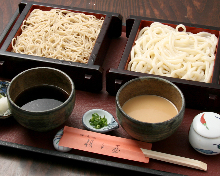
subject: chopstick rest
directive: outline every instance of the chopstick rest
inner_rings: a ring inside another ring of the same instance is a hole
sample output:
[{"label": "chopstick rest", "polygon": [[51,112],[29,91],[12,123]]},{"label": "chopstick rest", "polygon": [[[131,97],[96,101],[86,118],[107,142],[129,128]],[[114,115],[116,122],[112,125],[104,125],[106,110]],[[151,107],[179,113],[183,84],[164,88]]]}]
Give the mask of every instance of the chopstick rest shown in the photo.
[{"label": "chopstick rest", "polygon": [[193,168],[198,169],[205,171],[207,171],[207,164],[203,162],[196,160],[188,158],[178,156],[164,153],[159,152],[146,149],[141,148],[141,149],[145,156],[150,158],[167,162],[175,164],[184,166]]}]

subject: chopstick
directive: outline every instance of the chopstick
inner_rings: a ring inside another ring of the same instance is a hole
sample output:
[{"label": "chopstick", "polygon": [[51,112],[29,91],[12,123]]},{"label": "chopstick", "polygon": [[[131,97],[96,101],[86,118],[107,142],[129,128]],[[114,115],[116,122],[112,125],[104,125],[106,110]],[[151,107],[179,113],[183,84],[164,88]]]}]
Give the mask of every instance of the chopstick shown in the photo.
[{"label": "chopstick", "polygon": [[203,162],[196,160],[188,158],[178,156],[164,153],[159,152],[145,149],[141,148],[140,148],[144,154],[145,156],[150,158],[167,162],[175,164],[180,165],[197,169],[205,171],[207,171],[207,164]]}]

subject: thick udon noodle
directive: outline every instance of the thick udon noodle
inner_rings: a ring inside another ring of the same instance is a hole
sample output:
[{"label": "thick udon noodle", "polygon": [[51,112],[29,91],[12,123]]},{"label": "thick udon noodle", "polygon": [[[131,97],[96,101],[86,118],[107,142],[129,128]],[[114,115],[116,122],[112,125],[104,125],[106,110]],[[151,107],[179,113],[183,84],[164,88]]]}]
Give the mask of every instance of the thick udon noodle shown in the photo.
[{"label": "thick udon noodle", "polygon": [[53,9],[49,11],[43,11],[38,9],[34,9],[30,14],[26,21],[23,22],[21,35],[16,38],[13,38],[12,43],[13,52],[44,57],[63,60],[83,63],[87,63],[91,53],[101,29],[104,19],[98,19],[92,15],[86,15],[83,13],[76,13],[65,10]]},{"label": "thick udon noodle", "polygon": [[[209,83],[211,79],[214,67],[215,54],[217,42],[218,40],[216,36],[207,32],[200,32],[196,34],[191,33],[186,31],[185,26],[181,24],[176,27],[176,29],[158,22],[154,22],[148,27],[143,28],[140,32],[136,41],[130,53],[131,59],[128,65],[128,70],[133,71],[164,76]],[[184,31],[178,31],[181,27]]]}]

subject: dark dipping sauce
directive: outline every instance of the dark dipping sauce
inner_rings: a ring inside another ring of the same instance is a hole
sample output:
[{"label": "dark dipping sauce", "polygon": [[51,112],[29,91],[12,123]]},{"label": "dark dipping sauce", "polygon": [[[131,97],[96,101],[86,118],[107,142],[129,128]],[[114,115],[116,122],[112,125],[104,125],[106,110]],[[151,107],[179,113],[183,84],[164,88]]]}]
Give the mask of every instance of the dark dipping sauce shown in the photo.
[{"label": "dark dipping sauce", "polygon": [[34,112],[45,111],[52,109],[57,107],[67,100],[69,96],[67,92],[60,88],[52,85],[38,85],[40,86],[35,86],[27,89],[20,93],[15,99],[15,104],[22,108],[21,109]]}]

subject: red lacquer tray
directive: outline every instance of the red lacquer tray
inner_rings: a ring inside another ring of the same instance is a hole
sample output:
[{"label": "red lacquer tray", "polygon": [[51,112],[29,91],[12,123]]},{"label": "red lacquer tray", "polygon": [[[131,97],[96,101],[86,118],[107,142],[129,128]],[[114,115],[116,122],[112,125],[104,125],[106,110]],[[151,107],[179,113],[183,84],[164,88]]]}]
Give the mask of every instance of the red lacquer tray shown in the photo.
[{"label": "red lacquer tray", "polygon": [[[182,124],[174,134],[165,140],[159,142],[153,143],[152,150],[195,159],[207,163],[208,167],[208,171],[206,172],[190,168],[167,163],[151,159],[148,164],[139,163],[111,157],[76,150],[72,150],[68,153],[64,153],[56,151],[53,146],[53,139],[57,132],[66,125],[67,126],[83,129],[85,129],[82,123],[82,117],[84,113],[91,109],[95,109],[99,108],[107,111],[113,115],[116,119],[115,95],[112,95],[107,92],[106,82],[108,82],[108,77],[106,77],[106,71],[113,70],[117,70],[119,65],[128,40],[125,26],[122,26],[122,33],[120,37],[116,38],[111,38],[108,49],[101,65],[103,70],[102,88],[100,92],[93,92],[81,90],[76,90],[76,103],[73,112],[67,121],[61,126],[51,131],[43,133],[31,131],[23,127],[16,122],[13,117],[1,120],[0,127],[0,145],[30,152],[40,153],[46,155],[50,155],[87,163],[91,163],[101,165],[105,165],[106,167],[122,169],[133,171],[138,173],[143,173],[155,175],[191,175],[195,176],[210,175],[219,175],[220,171],[218,168],[218,164],[220,161],[220,155],[210,156],[202,155],[193,149],[190,145],[188,139],[188,131],[193,119],[197,114],[202,112],[203,110],[192,109],[186,108],[184,118]],[[132,139],[121,126],[117,129],[106,134],[110,135]],[[13,18],[7,26],[2,35],[9,35],[8,30],[11,30],[20,13],[17,11]],[[0,79],[6,79],[3,74]],[[1,36],[2,41],[5,40],[3,36]],[[11,66],[9,62],[7,66]],[[211,89],[208,86],[207,90]]]}]

